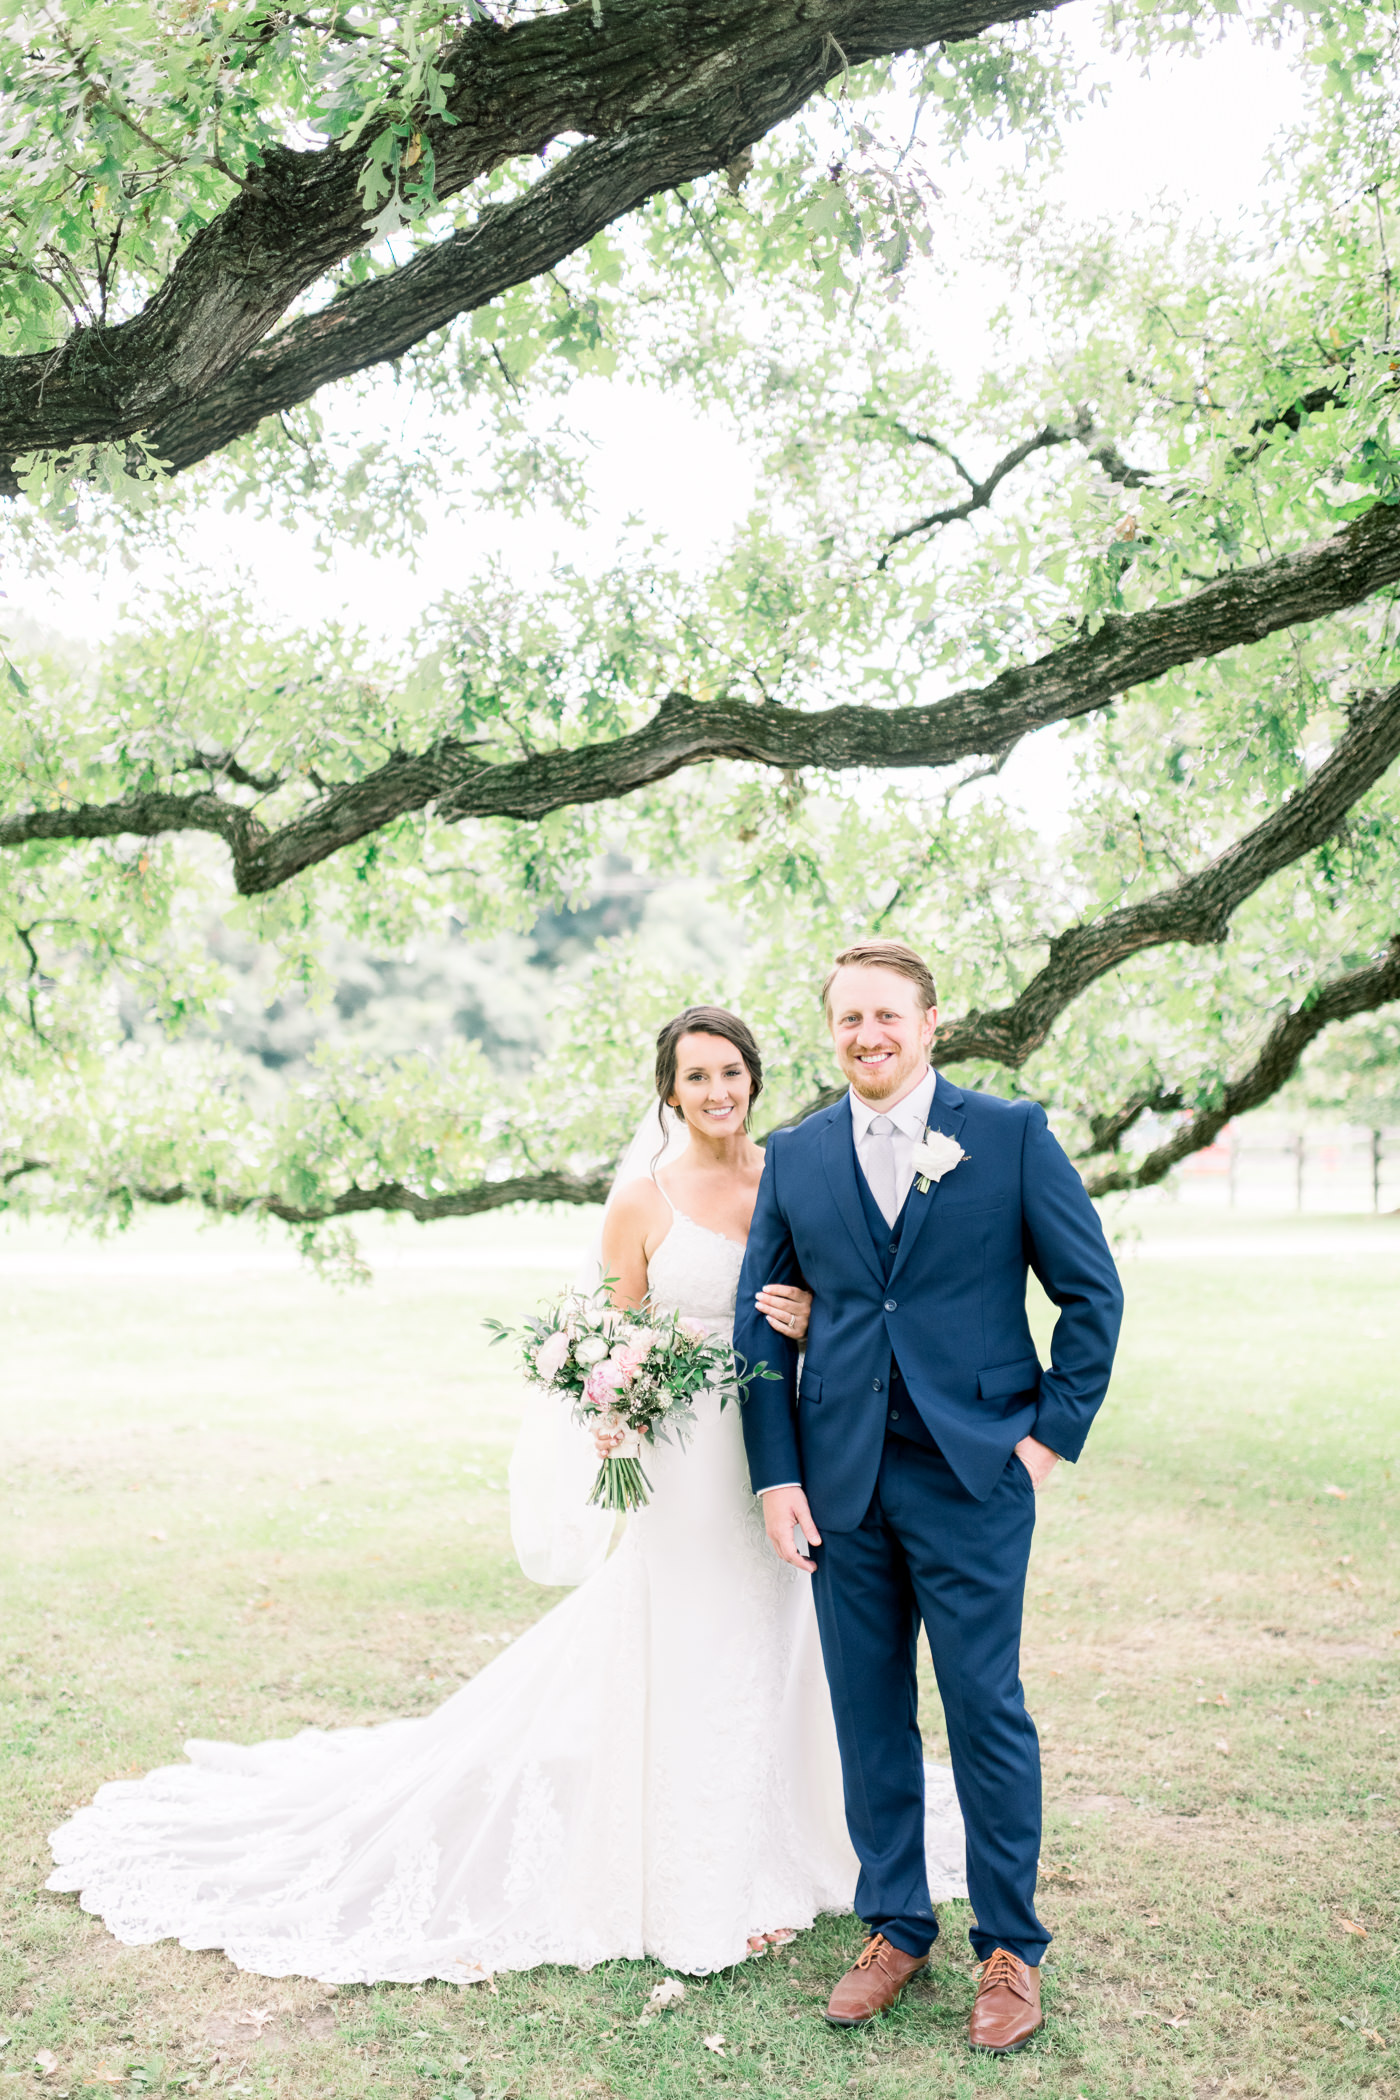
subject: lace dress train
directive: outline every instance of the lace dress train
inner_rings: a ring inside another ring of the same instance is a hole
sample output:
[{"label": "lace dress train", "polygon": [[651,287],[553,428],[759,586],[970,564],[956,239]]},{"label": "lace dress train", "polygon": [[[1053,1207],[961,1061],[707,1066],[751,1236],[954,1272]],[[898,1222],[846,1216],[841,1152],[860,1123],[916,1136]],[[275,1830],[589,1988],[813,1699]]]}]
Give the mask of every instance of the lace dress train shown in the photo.
[{"label": "lace dress train", "polygon": [[[807,1579],[772,1556],[748,1487],[737,1409],[707,1397],[687,1449],[662,1444],[646,1461],[654,1492],[607,1563],[430,1716],[359,1729],[315,1730],[249,1747],[190,1742],[187,1763],[107,1785],[53,1835],[52,1889],[72,1891],[130,1945],[173,1936],[188,1948],[220,1948],[243,1970],[337,1982],[475,1980],[494,1971],[648,1956],[695,1974],[744,1960],[750,1935],[850,1909],[857,1865],[844,1828],[839,1760]],[[649,1273],[655,1301],[727,1329],[743,1249],[678,1215]],[[929,1857],[934,1898],[964,1893],[962,1827],[947,1771],[929,1768]]]}]

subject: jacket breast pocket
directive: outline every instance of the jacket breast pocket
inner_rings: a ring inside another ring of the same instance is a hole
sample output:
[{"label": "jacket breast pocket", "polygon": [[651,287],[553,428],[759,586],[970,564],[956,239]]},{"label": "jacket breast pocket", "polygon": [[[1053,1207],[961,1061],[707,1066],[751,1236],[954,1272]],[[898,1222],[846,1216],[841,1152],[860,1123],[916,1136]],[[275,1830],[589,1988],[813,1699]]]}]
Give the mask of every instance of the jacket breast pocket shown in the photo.
[{"label": "jacket breast pocket", "polygon": [[1037,1389],[1040,1377],[1040,1367],[1035,1357],[981,1370],[978,1375],[978,1389],[980,1397],[987,1399],[1000,1399]]},{"label": "jacket breast pocket", "polygon": [[804,1370],[800,1384],[799,1395],[800,1401],[807,1404],[820,1404],[822,1395],[822,1381],[820,1375]]}]

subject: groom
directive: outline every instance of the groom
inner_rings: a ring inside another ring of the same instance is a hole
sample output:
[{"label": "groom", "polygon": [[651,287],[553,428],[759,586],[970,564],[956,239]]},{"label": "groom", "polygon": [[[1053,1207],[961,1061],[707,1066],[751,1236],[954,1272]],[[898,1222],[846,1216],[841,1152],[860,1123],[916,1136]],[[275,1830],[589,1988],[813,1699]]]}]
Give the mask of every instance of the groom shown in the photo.
[{"label": "groom", "polygon": [[[739,1287],[734,1346],[750,1364],[765,1359],[783,1378],[752,1383],[742,1416],[752,1479],[775,1551],[810,1572],[841,1752],[848,1828],[861,1865],[855,1901],[871,1937],[827,2007],[832,2023],[855,2027],[887,2009],[923,1965],[938,1929],[925,1872],[923,1752],[917,1719],[916,1656],[920,1621],[931,1647],[965,1825],[973,1946],[983,1965],[968,2034],[974,2048],[1017,2051],[1040,2026],[1039,1963],[1049,1937],[1034,1911],[1041,1815],[1038,1741],[1019,1680],[1019,1636],[1036,1492],[1059,1459],[1077,1459],[1109,1380],[1121,1314],[1121,1288],[1093,1205],[1037,1104],[960,1090],[929,1068],[937,999],[928,965],[902,942],[869,940],[840,954],[823,987],[827,1022],[849,1095],[770,1140]],[[753,1301],[764,1285],[798,1281],[815,1293],[799,1387],[795,1345],[774,1356],[772,1331]],[[1028,1266],[1059,1309],[1048,1370],[1037,1359],[1024,1307]]]}]

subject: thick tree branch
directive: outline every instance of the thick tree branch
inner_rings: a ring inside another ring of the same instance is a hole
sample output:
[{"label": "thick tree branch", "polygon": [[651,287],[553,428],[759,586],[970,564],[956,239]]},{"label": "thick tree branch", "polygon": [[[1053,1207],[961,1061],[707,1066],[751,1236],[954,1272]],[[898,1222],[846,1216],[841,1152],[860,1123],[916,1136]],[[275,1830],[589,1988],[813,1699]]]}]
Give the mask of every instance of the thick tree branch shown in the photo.
[{"label": "thick tree branch", "polygon": [[1106,1151],[1116,1151],[1127,1134],[1146,1112],[1167,1113],[1180,1111],[1185,1105],[1185,1100],[1179,1088],[1161,1089],[1140,1089],[1115,1110],[1089,1117],[1092,1143],[1080,1157],[1088,1158]]},{"label": "thick tree branch", "polygon": [[[223,212],[192,240],[139,314],[115,327],[76,328],[54,351],[0,360],[0,460],[154,432],[185,464],[323,381],[393,356],[447,319],[554,262],[643,198],[728,164],[817,93],[834,70],[943,40],[968,40],[993,24],[1048,11],[1058,0],[712,0],[608,0],[602,11],[588,0],[511,28],[478,19],[445,53],[450,121],[424,119],[440,199],[451,199],[501,163],[541,153],[554,139],[576,133],[588,141],[520,205],[502,209],[376,287],[346,296],[296,329],[285,353],[270,344],[249,388],[214,401],[298,297],[366,243],[366,209],[358,187],[362,156],[332,144],[314,151],[270,149]],[[306,363],[302,382],[290,378],[299,357]]]},{"label": "thick tree branch", "polygon": [[[558,1171],[481,1182],[461,1190],[427,1196],[398,1182],[383,1183],[367,1189],[352,1188],[318,1206],[298,1206],[272,1194],[248,1196],[182,1183],[154,1185],[137,1182],[115,1186],[106,1192],[110,1201],[134,1199],[146,1205],[167,1207],[189,1201],[223,1217],[265,1214],[291,1226],[317,1225],[376,1211],[409,1215],[421,1223],[480,1214],[523,1202],[585,1205],[603,1203],[610,1188],[613,1168],[604,1166],[584,1176]],[[0,1176],[0,1188],[26,1174],[49,1172],[51,1163],[41,1159],[26,1159]]]},{"label": "thick tree branch", "polygon": [[[1226,1085],[1210,1107],[1197,1109],[1170,1137],[1135,1166],[1109,1168],[1085,1180],[1093,1197],[1155,1185],[1188,1155],[1211,1144],[1229,1121],[1269,1100],[1293,1074],[1306,1047],[1330,1025],[1400,1000],[1400,933],[1395,934],[1382,961],[1345,974],[1316,989],[1275,1023],[1255,1064],[1238,1079]],[[473,1215],[519,1203],[599,1204],[607,1198],[613,1169],[604,1167],[584,1175],[553,1172],[480,1183],[460,1190],[427,1196],[396,1181],[347,1191],[320,1206],[294,1205],[275,1195],[245,1197],[178,1183],[158,1186],[136,1183],[109,1190],[110,1197],[164,1207],[191,1200],[222,1216],[262,1213],[292,1226],[316,1226],[375,1211],[410,1215],[421,1223]],[[1135,1096],[1118,1111],[1095,1120],[1093,1153],[1104,1149],[1103,1134],[1116,1124],[1120,1135],[1149,1107],[1166,1112],[1183,1104],[1179,1091]],[[47,1161],[28,1158],[0,1174],[0,1189],[26,1174],[46,1172]],[[829,1089],[811,1101],[791,1121],[799,1121],[840,1096],[842,1089]],[[939,1051],[939,1063],[953,1061]]]},{"label": "thick tree branch", "polygon": [[722,758],[769,764],[783,769],[942,766],[970,756],[1002,752],[1015,739],[1051,722],[1073,719],[1174,668],[1352,605],[1400,578],[1400,508],[1379,505],[1330,539],[1214,580],[1192,596],[1104,622],[1098,629],[992,681],[929,706],[891,710],[847,705],[811,713],[726,699],[706,703],[673,693],[644,727],[608,742],[537,752],[523,759],[493,765],[457,738],[445,737],[421,754],[398,753],[363,779],[334,785],[283,825],[270,829],[253,809],[211,789],[190,794],[141,793],[111,803],[25,810],[0,818],[0,849],[28,842],[203,831],[224,839],[240,894],[263,894],[394,820],[432,805],[444,821],[505,816],[529,822],[561,807],[617,798],[664,779],[686,765]]},{"label": "thick tree branch", "polygon": [[[934,1059],[945,1068],[977,1057],[1016,1068],[1043,1042],[1055,1020],[1092,982],[1137,952],[1175,940],[1198,944],[1222,938],[1232,914],[1271,875],[1330,838],[1356,800],[1377,780],[1400,750],[1400,689],[1399,685],[1358,702],[1339,745],[1302,790],[1199,872],[1153,898],[1068,930],[1051,941],[1050,960],[1011,1007],[945,1024],[935,1038]],[[425,1222],[528,1202],[599,1203],[606,1198],[612,1170],[602,1166],[582,1174],[551,1170],[427,1196],[399,1182],[352,1188],[318,1205],[293,1204],[274,1194],[247,1196],[178,1182],[161,1186],[133,1183],[109,1190],[109,1197],[163,1206],[192,1200],[224,1216],[260,1212],[293,1226],[313,1226],[372,1211],[401,1212]],[[1382,963],[1346,975],[1321,988],[1276,1024],[1256,1065],[1136,1167],[1108,1169],[1087,1182],[1091,1194],[1148,1186],[1190,1152],[1210,1143],[1228,1120],[1265,1100],[1289,1078],[1308,1042],[1333,1022],[1400,998],[1400,938],[1396,934]],[[1180,1108],[1180,1091],[1140,1091],[1118,1110],[1093,1121],[1091,1154],[1113,1148],[1144,1111]],[[47,1171],[45,1160],[26,1156],[0,1175],[0,1189],[22,1176]],[[797,1122],[838,1098],[843,1089],[831,1087],[807,1102],[788,1122]]]},{"label": "thick tree branch", "polygon": [[1015,1070],[1044,1042],[1057,1018],[1095,981],[1134,955],[1167,943],[1205,945],[1223,939],[1234,912],[1270,878],[1334,836],[1352,805],[1378,781],[1400,752],[1400,686],[1363,697],[1352,707],[1349,725],[1333,751],[1304,787],[1204,868],[1143,902],[1122,907],[1098,920],[1072,927],[1051,939],[1049,959],[1011,1006],[984,1014],[975,1011],[939,1031],[935,1054],[941,1064],[989,1058]]},{"label": "thick tree branch", "polygon": [[[1198,1109],[1164,1142],[1135,1166],[1109,1168],[1085,1180],[1093,1197],[1155,1185],[1188,1155],[1211,1144],[1228,1122],[1272,1097],[1293,1074],[1306,1047],[1330,1025],[1400,1000],[1400,935],[1395,934],[1381,962],[1347,973],[1321,986],[1275,1023],[1254,1066],[1224,1088],[1212,1106]],[[246,1197],[178,1183],[164,1185],[128,1184],[108,1191],[111,1198],[164,1207],[191,1200],[222,1216],[265,1214],[291,1226],[315,1226],[376,1211],[410,1215],[421,1223],[473,1215],[519,1203],[600,1204],[607,1198],[613,1169],[604,1167],[583,1175],[553,1172],[478,1183],[464,1189],[427,1196],[396,1181],[347,1191],[320,1206],[294,1205],[273,1194]],[[1100,1133],[1117,1124],[1120,1136],[1148,1106],[1164,1111],[1182,1106],[1179,1092],[1137,1097],[1112,1115],[1096,1119],[1094,1152],[1105,1148]],[[48,1162],[27,1157],[0,1175],[0,1189],[25,1175],[48,1171]],[[805,1106],[795,1122],[838,1097],[842,1089],[829,1089]]]},{"label": "thick tree branch", "polygon": [[[1377,963],[1344,974],[1317,988],[1297,1007],[1281,1016],[1269,1033],[1257,1061],[1241,1077],[1225,1085],[1213,1105],[1196,1109],[1170,1138],[1134,1166],[1108,1167],[1085,1182],[1091,1196],[1148,1187],[1160,1182],[1182,1159],[1212,1143],[1226,1124],[1272,1097],[1292,1076],[1306,1047],[1324,1030],[1335,1023],[1400,1000],[1400,933],[1392,936],[1385,957]],[[1162,1106],[1182,1106],[1180,1096],[1164,1098]]]},{"label": "thick tree branch", "polygon": [[[940,1068],[985,1059],[1016,1070],[1043,1044],[1056,1021],[1094,982],[1136,954],[1177,941],[1200,946],[1223,939],[1233,913],[1271,877],[1335,835],[1353,804],[1381,777],[1400,752],[1400,683],[1382,693],[1368,695],[1354,705],[1348,729],[1308,784],[1204,868],[1141,903],[1125,906],[1094,922],[1073,926],[1051,939],[1049,959],[1011,1006],[985,1013],[975,1011],[938,1027],[933,1055]],[[1095,1152],[1111,1149],[1145,1109],[1180,1107],[1173,1096],[1143,1092],[1092,1126]],[[795,1123],[838,1098],[844,1089],[832,1088],[813,1098],[789,1120]]]}]

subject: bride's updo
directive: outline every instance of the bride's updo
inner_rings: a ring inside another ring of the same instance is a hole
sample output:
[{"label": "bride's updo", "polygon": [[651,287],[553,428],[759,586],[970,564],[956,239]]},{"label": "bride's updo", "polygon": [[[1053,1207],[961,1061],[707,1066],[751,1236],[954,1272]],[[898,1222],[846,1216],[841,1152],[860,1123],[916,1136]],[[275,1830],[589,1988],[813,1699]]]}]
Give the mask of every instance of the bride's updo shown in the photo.
[{"label": "bride's updo", "polygon": [[655,1079],[658,1098],[658,1116],[663,1132],[667,1134],[666,1110],[670,1095],[676,1086],[679,1042],[688,1033],[701,1033],[720,1038],[732,1044],[743,1060],[751,1081],[749,1115],[762,1090],[763,1076],[761,1055],[754,1033],[741,1018],[726,1009],[710,1006],[694,1006],[686,1009],[663,1025],[657,1037]]}]

